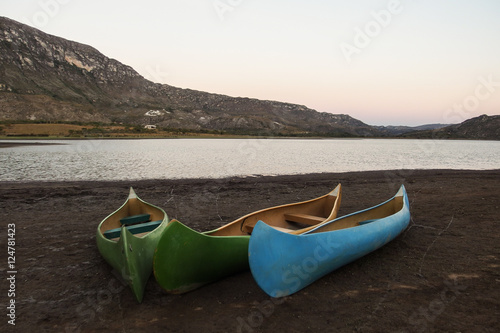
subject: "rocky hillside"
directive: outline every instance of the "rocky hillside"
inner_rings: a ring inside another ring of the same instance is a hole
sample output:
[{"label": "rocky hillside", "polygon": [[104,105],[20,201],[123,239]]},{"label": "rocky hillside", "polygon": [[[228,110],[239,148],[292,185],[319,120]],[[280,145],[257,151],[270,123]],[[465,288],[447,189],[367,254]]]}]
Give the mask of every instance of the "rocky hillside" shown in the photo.
[{"label": "rocky hillside", "polygon": [[413,138],[424,138],[447,139],[467,139],[490,140],[500,140],[500,116],[492,116],[482,115],[477,117],[467,120],[459,124],[453,125],[438,129],[432,130],[410,132],[403,135],[403,136]]},{"label": "rocky hillside", "polygon": [[168,85],[154,83],[145,79],[132,68],[105,56],[93,47],[46,34],[41,31],[0,16],[0,120],[88,121],[134,124],[153,124],[164,127],[174,128],[218,130],[243,133],[288,134],[346,136],[377,136],[381,134],[379,130],[347,115],[324,113],[318,112],[301,105],[245,98],[236,98],[228,96],[178,88]]},{"label": "rocky hillside", "polygon": [[377,129],[385,136],[397,136],[410,132],[428,130],[433,130],[449,126],[449,124],[427,124],[429,125],[424,125],[412,127],[408,126],[376,126]]}]

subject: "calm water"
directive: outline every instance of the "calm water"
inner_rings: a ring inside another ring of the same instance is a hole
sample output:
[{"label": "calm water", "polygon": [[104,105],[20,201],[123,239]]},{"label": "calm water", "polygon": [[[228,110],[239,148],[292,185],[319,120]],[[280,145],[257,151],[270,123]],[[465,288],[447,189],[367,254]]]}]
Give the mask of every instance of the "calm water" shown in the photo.
[{"label": "calm water", "polygon": [[65,180],[121,180],[183,178],[218,178],[230,176],[276,175],[307,173],[402,169],[500,169],[500,141],[457,141],[370,139],[334,139],[312,140],[260,139],[166,139],[162,140],[100,140],[38,141],[39,142],[64,143],[64,145],[30,146],[0,149],[0,181]]}]

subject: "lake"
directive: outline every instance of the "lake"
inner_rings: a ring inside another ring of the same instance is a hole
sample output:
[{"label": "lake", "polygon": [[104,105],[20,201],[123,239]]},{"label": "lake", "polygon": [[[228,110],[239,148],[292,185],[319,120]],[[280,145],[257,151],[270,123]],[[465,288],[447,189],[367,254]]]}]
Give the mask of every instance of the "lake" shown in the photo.
[{"label": "lake", "polygon": [[56,143],[61,145],[22,146],[0,149],[0,181],[49,181],[72,180],[126,180],[192,178],[219,178],[232,176],[281,175],[309,173],[404,169],[465,169],[480,170],[500,168],[500,141],[422,140],[389,139],[254,139],[158,139],[136,140],[39,140],[35,142]]}]

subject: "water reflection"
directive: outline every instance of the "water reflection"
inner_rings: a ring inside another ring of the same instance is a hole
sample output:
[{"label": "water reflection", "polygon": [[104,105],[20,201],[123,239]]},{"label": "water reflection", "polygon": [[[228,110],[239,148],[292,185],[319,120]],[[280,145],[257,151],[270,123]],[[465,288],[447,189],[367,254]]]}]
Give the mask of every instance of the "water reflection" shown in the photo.
[{"label": "water reflection", "polygon": [[95,140],[41,141],[64,144],[55,145],[20,146],[0,149],[0,181],[62,180],[119,180],[185,178],[218,178],[230,176],[273,175],[305,173],[405,169],[495,169],[500,167],[500,141],[472,141],[368,139],[364,140],[335,139],[329,140],[237,139],[159,139],[155,140]]}]

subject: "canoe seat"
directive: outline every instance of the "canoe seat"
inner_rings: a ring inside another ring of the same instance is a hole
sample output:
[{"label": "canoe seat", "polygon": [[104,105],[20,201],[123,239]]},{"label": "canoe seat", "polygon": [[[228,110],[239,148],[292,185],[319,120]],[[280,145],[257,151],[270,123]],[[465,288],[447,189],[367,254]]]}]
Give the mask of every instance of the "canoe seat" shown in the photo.
[{"label": "canoe seat", "polygon": [[254,228],[254,225],[242,225],[241,229],[243,232],[248,234],[249,235],[251,234]]},{"label": "canoe seat", "polygon": [[124,225],[129,225],[133,224],[146,222],[150,221],[150,214],[137,214],[139,215],[128,216],[121,219],[120,220],[121,224]]},{"label": "canoe seat", "polygon": [[[291,232],[296,230],[280,227],[274,226],[270,226],[275,229],[286,233],[290,233]],[[254,228],[254,226],[249,225],[245,225],[242,230],[247,233],[250,234],[251,234]]]},{"label": "canoe seat", "polygon": [[302,224],[315,225],[324,221],[326,219],[323,217],[316,216],[304,214],[293,214],[289,213],[284,215],[286,221],[300,223]]},{"label": "canoe seat", "polygon": [[[153,221],[139,224],[131,225],[127,225],[126,227],[132,234],[136,234],[149,232],[153,230],[159,226],[162,222],[161,220],[157,221]],[[109,239],[115,238],[119,237],[121,232],[121,228],[114,228],[116,229],[111,229],[104,232],[103,233],[104,236]]]},{"label": "canoe seat", "polygon": [[271,226],[275,229],[285,233],[289,233],[293,231],[294,231],[296,230],[281,227],[273,226]]}]

